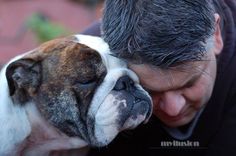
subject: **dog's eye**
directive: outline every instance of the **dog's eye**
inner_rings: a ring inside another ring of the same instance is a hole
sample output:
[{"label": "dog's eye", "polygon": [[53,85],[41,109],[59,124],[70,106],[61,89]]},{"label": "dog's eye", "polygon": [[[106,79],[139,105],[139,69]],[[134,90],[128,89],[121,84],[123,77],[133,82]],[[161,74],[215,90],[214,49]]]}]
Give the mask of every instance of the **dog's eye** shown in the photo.
[{"label": "dog's eye", "polygon": [[96,83],[96,78],[94,77],[95,78],[87,79],[77,80],[75,84],[78,85],[82,86],[95,85]]},{"label": "dog's eye", "polygon": [[91,84],[96,82],[96,80],[94,79],[92,79],[90,80],[78,82],[79,84],[86,85]]}]

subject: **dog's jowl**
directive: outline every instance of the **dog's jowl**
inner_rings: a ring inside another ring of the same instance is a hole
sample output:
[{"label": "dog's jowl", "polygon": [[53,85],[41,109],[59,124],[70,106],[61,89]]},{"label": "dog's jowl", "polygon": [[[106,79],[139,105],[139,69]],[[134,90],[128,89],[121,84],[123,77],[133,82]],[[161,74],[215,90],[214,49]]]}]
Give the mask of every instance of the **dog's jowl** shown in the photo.
[{"label": "dog's jowl", "polygon": [[66,38],[58,39],[50,41],[31,51],[15,58],[2,68],[0,75],[0,147],[0,156],[20,156],[20,155],[33,156],[50,155],[51,152],[77,149],[88,145],[97,147],[106,145],[111,142],[118,133],[123,130],[133,128],[145,121],[150,117],[152,109],[152,104],[151,99],[139,84],[137,76],[127,68],[125,63],[111,55],[108,46],[101,38],[82,35],[77,35]]}]

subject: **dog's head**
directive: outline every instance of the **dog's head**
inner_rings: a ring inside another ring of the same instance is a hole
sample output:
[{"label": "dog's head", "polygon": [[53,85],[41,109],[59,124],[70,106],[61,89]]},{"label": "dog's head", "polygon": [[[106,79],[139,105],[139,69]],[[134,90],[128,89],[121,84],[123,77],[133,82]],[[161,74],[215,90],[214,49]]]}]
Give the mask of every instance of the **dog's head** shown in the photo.
[{"label": "dog's head", "polygon": [[106,43],[100,38],[81,35],[77,35],[72,37],[61,39],[57,39],[46,43],[31,52],[12,62],[7,66],[6,73],[10,95],[14,103],[23,107],[29,102],[34,104],[39,112],[46,121],[70,137],[80,137],[92,146],[102,146],[107,145],[121,131],[125,129],[135,128],[135,127],[149,118],[152,110],[152,104],[151,99],[138,83],[138,79],[134,73],[126,68],[126,64],[122,61],[110,55],[109,49]]}]

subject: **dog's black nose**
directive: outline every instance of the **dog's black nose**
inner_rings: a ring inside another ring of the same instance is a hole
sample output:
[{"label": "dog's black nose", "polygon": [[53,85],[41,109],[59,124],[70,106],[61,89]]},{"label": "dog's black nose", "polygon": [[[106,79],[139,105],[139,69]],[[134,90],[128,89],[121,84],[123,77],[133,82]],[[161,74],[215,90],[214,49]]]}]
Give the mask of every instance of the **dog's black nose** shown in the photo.
[{"label": "dog's black nose", "polygon": [[114,90],[118,91],[123,90],[131,90],[129,89],[133,88],[134,84],[134,82],[130,77],[126,75],[127,76],[124,76],[120,77],[116,83],[115,88],[114,86]]}]

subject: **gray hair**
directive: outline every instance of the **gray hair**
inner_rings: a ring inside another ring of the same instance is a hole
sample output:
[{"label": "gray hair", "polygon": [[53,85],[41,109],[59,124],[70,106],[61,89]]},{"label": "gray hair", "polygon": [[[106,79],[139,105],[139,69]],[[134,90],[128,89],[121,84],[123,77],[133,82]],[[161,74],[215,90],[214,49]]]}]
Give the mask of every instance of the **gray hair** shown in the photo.
[{"label": "gray hair", "polygon": [[145,63],[160,67],[169,67],[187,61],[197,61],[202,59],[206,52],[207,40],[211,37],[214,32],[215,23],[214,10],[210,0],[106,0],[103,17],[102,28],[103,38],[109,45],[111,50],[115,56],[136,63]]}]

